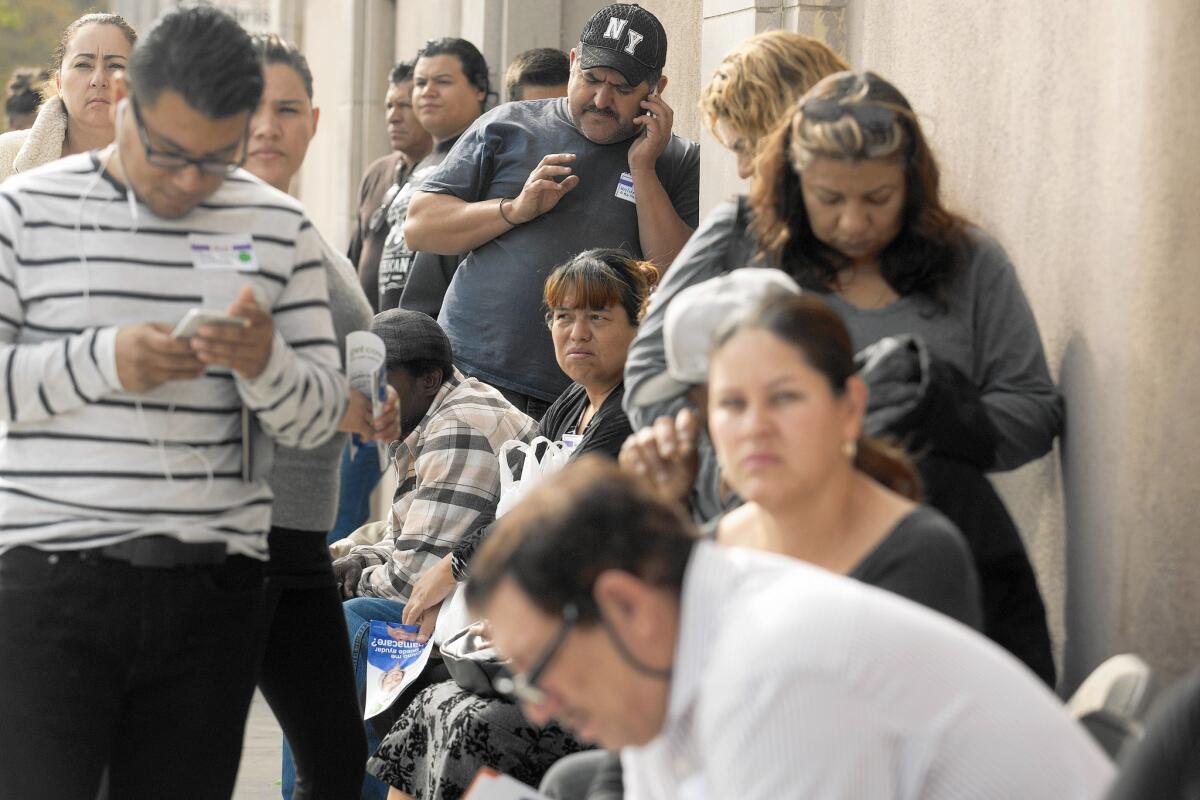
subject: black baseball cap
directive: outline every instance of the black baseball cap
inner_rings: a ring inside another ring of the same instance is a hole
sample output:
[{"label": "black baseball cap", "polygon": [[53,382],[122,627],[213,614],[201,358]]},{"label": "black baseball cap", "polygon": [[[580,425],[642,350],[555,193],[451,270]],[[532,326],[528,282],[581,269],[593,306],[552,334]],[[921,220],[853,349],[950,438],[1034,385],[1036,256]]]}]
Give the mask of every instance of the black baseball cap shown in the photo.
[{"label": "black baseball cap", "polygon": [[665,30],[655,15],[635,4],[620,3],[607,6],[595,14],[584,27],[580,42],[579,64],[581,69],[604,67],[618,70],[632,87],[645,82],[662,72],[667,52],[667,39]]}]

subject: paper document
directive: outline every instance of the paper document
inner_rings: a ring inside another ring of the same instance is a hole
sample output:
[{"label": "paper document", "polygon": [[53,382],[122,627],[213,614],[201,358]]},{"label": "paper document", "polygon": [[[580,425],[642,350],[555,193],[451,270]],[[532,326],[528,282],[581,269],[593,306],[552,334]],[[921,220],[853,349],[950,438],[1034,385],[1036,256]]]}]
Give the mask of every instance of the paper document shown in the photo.
[{"label": "paper document", "polygon": [[428,660],[431,648],[429,642],[416,641],[420,626],[371,620],[367,648],[365,719],[369,719],[385,711],[406,687],[412,684],[420,674]]},{"label": "paper document", "polygon": [[478,773],[464,796],[464,800],[550,800],[546,796],[510,777],[499,773],[489,768],[483,768]]},{"label": "paper document", "polygon": [[[346,374],[352,388],[372,399],[372,418],[378,418],[386,398],[385,368],[386,350],[383,341],[376,335],[368,331],[354,331],[346,336]],[[387,444],[373,440],[365,442],[355,433],[351,439],[351,457],[356,456],[358,447],[371,447],[377,450],[381,472],[387,470]]]}]

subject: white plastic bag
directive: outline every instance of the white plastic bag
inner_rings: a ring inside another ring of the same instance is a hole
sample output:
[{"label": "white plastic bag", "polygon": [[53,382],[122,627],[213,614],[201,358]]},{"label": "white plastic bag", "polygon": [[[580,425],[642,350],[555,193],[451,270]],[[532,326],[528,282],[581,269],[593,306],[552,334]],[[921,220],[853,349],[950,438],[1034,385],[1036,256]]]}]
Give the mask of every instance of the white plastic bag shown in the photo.
[{"label": "white plastic bag", "polygon": [[[546,437],[540,436],[528,443],[513,439],[503,444],[498,455],[501,478],[501,488],[496,517],[500,518],[512,508],[542,480],[565,466],[570,457],[570,450],[561,443],[553,442]],[[524,453],[524,461],[520,479],[515,479],[509,464],[509,453],[513,450],[518,450]],[[538,444],[545,444],[544,450],[539,458],[538,452]]]},{"label": "white plastic bag", "polygon": [[[501,492],[496,514],[497,519],[512,508],[541,480],[559,470],[569,461],[571,450],[559,442],[554,442],[542,435],[527,443],[517,439],[509,440],[502,445],[497,457],[501,476]],[[440,608],[432,640],[439,645],[476,621],[467,607],[461,585],[458,585],[443,602]],[[513,450],[525,454],[520,479],[515,478],[509,463],[509,455]],[[541,455],[537,455],[539,445],[545,445]]]}]

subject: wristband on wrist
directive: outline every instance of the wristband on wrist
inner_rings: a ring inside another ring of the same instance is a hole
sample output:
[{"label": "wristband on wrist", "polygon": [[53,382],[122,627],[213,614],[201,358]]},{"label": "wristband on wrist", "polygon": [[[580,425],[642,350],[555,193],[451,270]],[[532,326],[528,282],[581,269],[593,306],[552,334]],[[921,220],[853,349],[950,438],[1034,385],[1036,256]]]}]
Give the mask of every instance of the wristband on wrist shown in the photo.
[{"label": "wristband on wrist", "polygon": [[512,202],[513,198],[501,198],[500,202],[498,206],[499,213],[503,221],[511,227],[515,228],[518,224],[509,219],[505,213],[504,208],[504,202]]}]

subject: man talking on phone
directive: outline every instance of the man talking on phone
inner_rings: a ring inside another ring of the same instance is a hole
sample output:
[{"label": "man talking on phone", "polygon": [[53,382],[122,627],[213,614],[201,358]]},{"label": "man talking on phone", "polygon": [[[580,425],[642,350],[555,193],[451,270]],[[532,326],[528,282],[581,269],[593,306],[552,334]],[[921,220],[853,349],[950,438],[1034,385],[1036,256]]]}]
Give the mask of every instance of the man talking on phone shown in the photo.
[{"label": "man talking on phone", "polygon": [[552,269],[580,251],[597,247],[623,248],[665,269],[689,237],[698,220],[699,145],[672,134],[673,111],[663,97],[668,81],[662,73],[667,50],[667,36],[658,18],[636,4],[611,4],[598,12],[585,24],[579,44],[570,53],[571,71],[566,98],[507,103],[483,115],[465,132],[436,173],[426,179],[412,200],[403,233],[412,248],[446,254],[467,253],[450,284],[438,319],[449,335],[461,370],[498,388],[514,405],[536,419],[570,382],[556,364],[541,302],[543,282]]},{"label": "man talking on phone", "polygon": [[106,768],[112,798],[222,798],[231,795],[261,647],[260,618],[272,499],[266,480],[273,444],[311,449],[334,435],[348,394],[333,333],[319,237],[297,202],[244,172],[248,124],[263,91],[262,67],[250,38],[231,17],[209,5],[170,10],[137,42],[125,77],[113,81],[115,142],[103,150],[74,155],[11,178],[0,187],[0,718],[0,795],[15,798],[94,798]]}]

